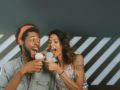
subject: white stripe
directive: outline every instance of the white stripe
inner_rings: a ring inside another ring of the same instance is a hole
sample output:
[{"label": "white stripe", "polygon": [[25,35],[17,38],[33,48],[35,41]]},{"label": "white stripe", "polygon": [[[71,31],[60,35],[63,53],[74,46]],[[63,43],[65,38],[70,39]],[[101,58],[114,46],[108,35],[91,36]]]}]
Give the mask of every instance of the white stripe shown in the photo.
[{"label": "white stripe", "polygon": [[40,41],[40,46],[41,46],[45,43],[47,42],[48,38],[48,36],[43,36]]},{"label": "white stripe", "polygon": [[96,38],[97,37],[89,37],[79,48],[74,52],[80,54],[93,42]]},{"label": "white stripe", "polygon": [[5,34],[0,34],[0,40],[4,35]]},{"label": "white stripe", "polygon": [[[20,51],[18,44],[16,47],[9,52],[6,56],[1,59],[0,63],[0,67],[1,67],[14,56]],[[48,37],[46,36],[45,36],[41,38],[41,46],[47,41]]]},{"label": "white stripe", "polygon": [[115,77],[111,77],[113,78],[106,84],[109,85],[114,85],[119,79],[120,81],[120,68],[118,71],[114,76]]},{"label": "white stripe", "polygon": [[108,49],[103,55],[102,53],[102,56],[89,68],[87,72],[86,70],[86,77],[87,79],[95,72],[97,68],[99,68],[102,63],[116,50],[114,49],[118,49],[116,48],[120,46],[120,38],[118,38]]},{"label": "white stripe", "polygon": [[85,60],[84,64],[85,62],[85,66],[90,60],[91,59],[96,55],[99,50],[100,52],[100,48],[101,50],[107,43],[111,38],[103,38],[91,51],[86,55],[84,59]]},{"label": "white stripe", "polygon": [[13,48],[9,53],[8,51],[8,54],[0,60],[0,67],[1,67],[7,62],[20,51],[20,49],[18,45],[17,46]]},{"label": "white stripe", "polygon": [[101,83],[101,82],[109,73],[120,61],[120,52],[111,62],[99,75],[92,83],[92,85],[97,85]]},{"label": "white stripe", "polygon": [[0,76],[2,72],[2,68],[0,66]]},{"label": "white stripe", "polygon": [[70,41],[70,46],[72,47],[83,37],[75,36],[77,37],[73,37]]},{"label": "white stripe", "polygon": [[13,35],[12,34],[9,38],[0,45],[0,53],[6,49],[9,45],[15,41],[15,36]]}]

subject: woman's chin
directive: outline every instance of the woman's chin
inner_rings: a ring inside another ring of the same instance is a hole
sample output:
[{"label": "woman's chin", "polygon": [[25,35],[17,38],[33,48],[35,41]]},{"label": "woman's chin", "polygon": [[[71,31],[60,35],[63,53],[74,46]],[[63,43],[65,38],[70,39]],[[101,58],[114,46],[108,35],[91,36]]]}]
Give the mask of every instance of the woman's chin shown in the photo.
[{"label": "woman's chin", "polygon": [[58,57],[60,55],[58,53],[54,53],[53,55],[54,57]]}]

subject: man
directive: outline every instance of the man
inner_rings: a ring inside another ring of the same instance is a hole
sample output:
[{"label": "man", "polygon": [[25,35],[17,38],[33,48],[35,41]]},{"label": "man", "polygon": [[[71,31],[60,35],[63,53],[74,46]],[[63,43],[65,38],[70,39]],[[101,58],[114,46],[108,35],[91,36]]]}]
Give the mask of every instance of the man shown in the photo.
[{"label": "man", "polygon": [[20,28],[16,34],[16,40],[19,46],[20,46],[21,52],[21,56],[18,58],[14,60],[9,61],[7,64],[6,63],[2,69],[2,72],[0,76],[0,90],[54,90],[55,88],[54,80],[53,75],[52,73],[48,72],[48,71],[43,69],[43,65],[42,60],[35,60],[35,55],[38,51],[39,53],[40,41],[40,34],[38,29],[34,25],[30,24],[26,24],[21,27]]}]

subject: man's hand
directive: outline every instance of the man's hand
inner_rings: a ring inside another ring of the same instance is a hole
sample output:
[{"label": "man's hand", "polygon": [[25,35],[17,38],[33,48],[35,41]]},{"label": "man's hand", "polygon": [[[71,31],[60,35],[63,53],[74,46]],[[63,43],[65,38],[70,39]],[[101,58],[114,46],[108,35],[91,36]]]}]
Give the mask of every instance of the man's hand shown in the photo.
[{"label": "man's hand", "polygon": [[22,74],[31,73],[35,72],[39,72],[43,69],[42,68],[43,65],[41,60],[33,60],[27,63],[22,66],[21,66],[20,70]]}]

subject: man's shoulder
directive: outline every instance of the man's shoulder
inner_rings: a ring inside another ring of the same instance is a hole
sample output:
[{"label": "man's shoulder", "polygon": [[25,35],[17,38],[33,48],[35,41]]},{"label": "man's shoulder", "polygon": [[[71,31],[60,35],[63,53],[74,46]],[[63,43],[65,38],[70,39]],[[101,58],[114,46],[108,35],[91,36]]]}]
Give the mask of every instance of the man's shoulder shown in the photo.
[{"label": "man's shoulder", "polygon": [[20,68],[20,60],[22,59],[19,58],[15,58],[17,59],[14,59],[10,61],[9,61],[1,68],[1,72],[3,76],[5,73],[6,75],[9,80],[11,78],[18,68]]},{"label": "man's shoulder", "polygon": [[3,67],[6,69],[12,69],[19,66],[20,64],[20,62],[21,58],[19,57],[17,58],[16,58],[7,62]]}]

